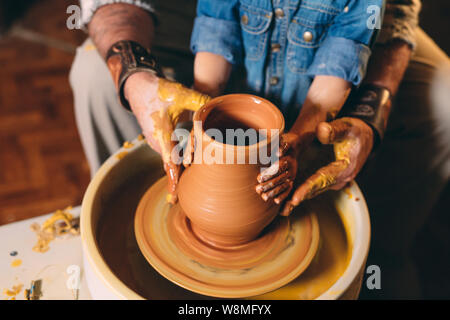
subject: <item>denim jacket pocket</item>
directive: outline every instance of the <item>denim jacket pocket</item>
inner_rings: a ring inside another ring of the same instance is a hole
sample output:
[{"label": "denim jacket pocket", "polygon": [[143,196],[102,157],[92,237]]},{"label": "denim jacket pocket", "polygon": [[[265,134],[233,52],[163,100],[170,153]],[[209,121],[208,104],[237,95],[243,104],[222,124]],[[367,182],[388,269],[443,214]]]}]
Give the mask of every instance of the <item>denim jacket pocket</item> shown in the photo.
[{"label": "denim jacket pocket", "polygon": [[245,58],[252,60],[258,60],[262,58],[268,41],[268,31],[272,18],[272,12],[262,9],[241,4],[240,9],[240,21],[245,52]]},{"label": "denim jacket pocket", "polygon": [[312,62],[316,50],[324,40],[328,26],[328,24],[320,23],[298,18],[294,18],[290,24],[288,31],[287,65],[290,70],[295,73],[304,73]]}]

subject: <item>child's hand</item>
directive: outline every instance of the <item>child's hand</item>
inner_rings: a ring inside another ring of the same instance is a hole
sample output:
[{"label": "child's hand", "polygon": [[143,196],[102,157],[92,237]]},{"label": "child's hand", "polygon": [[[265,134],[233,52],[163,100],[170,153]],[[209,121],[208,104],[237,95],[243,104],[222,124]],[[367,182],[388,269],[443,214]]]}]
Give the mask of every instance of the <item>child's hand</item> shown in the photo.
[{"label": "child's hand", "polygon": [[280,157],[278,161],[260,173],[257,178],[258,184],[256,187],[256,192],[261,195],[262,198],[265,202],[272,198],[276,204],[280,204],[290,193],[293,187],[293,184],[297,174],[298,164],[297,162],[300,151],[301,140],[299,135],[294,133],[288,133],[282,135],[277,156]]}]

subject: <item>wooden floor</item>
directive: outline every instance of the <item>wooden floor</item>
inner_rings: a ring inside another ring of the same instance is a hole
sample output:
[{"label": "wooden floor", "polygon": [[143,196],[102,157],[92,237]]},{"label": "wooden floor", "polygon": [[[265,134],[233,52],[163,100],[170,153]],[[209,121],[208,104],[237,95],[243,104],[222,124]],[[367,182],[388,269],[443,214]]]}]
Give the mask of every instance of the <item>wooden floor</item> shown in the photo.
[{"label": "wooden floor", "polygon": [[[66,7],[74,1],[45,0],[32,7],[6,38],[0,40],[0,67],[3,80],[0,86],[0,225],[50,212],[56,209],[80,204],[89,180],[88,166],[83,153],[74,120],[72,95],[68,80],[68,74],[74,55],[75,48],[86,36],[80,31],[70,31],[65,27]],[[50,14],[59,11],[60,15]],[[46,11],[51,5],[52,11]]]}]

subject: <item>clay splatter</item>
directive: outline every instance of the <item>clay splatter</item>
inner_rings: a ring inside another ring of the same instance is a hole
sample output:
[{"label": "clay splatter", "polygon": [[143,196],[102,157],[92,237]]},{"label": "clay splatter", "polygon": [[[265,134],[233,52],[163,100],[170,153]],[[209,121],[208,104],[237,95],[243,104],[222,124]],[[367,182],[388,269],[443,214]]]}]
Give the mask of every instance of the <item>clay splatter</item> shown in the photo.
[{"label": "clay splatter", "polygon": [[73,218],[72,214],[69,212],[72,208],[70,206],[63,210],[58,210],[48,219],[41,226],[36,223],[31,224],[31,229],[37,234],[38,238],[38,242],[33,248],[34,251],[43,253],[49,250],[49,243],[56,238],[55,237],[70,233],[70,234],[77,235],[79,234],[79,218]]},{"label": "clay splatter", "polygon": [[5,289],[3,293],[5,294],[7,298],[5,299],[10,300],[16,300],[16,295],[20,293],[23,287],[23,284],[16,284],[18,285],[14,285],[11,289]]},{"label": "clay splatter", "polygon": [[134,144],[128,141],[125,141],[123,145],[123,148],[128,149],[133,147],[134,145]]},{"label": "clay splatter", "polygon": [[116,155],[116,157],[119,161],[120,160],[124,158],[128,153],[127,151],[124,151],[119,153]]},{"label": "clay splatter", "polygon": [[88,44],[84,47],[85,51],[91,51],[96,49],[96,47],[92,44]]},{"label": "clay splatter", "polygon": [[344,188],[344,192],[347,194],[349,199],[352,199],[353,196],[351,191],[349,187],[345,187],[347,188]]},{"label": "clay splatter", "polygon": [[11,262],[11,267],[18,267],[22,264],[22,260],[20,259],[16,259]]}]

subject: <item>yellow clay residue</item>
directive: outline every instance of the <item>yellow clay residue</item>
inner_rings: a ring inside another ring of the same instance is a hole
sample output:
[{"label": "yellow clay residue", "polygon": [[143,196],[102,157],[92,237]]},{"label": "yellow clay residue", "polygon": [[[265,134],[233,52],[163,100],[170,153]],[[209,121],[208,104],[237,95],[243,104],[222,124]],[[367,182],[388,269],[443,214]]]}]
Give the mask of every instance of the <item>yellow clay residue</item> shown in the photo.
[{"label": "yellow clay residue", "polygon": [[163,108],[151,114],[154,124],[154,137],[160,145],[164,162],[168,162],[170,159],[170,153],[172,149],[171,134],[181,114],[185,111],[195,111],[197,110],[210,100],[210,97],[193,90],[186,88],[182,84],[170,81],[160,78],[158,84],[158,96],[160,100],[169,104],[167,108]]},{"label": "yellow clay residue", "polygon": [[345,187],[344,190],[344,191],[348,196],[349,199],[352,199],[353,197],[352,193],[349,187]]},{"label": "yellow clay residue", "polygon": [[61,220],[65,222],[65,226],[63,227],[65,230],[69,230],[71,228],[70,224],[73,217],[68,211],[72,209],[71,205],[64,210],[58,210],[49,218],[43,223],[42,228],[44,230],[57,231],[55,224],[56,221]]},{"label": "yellow clay residue", "polygon": [[128,141],[125,141],[123,145],[123,148],[128,149],[133,147],[134,145],[134,144]]},{"label": "yellow clay residue", "polygon": [[7,296],[7,299],[14,300],[16,300],[16,296],[19,294],[23,287],[22,283],[21,284],[15,285],[10,289],[5,289],[3,294]]},{"label": "yellow clay residue", "polygon": [[[335,184],[338,176],[341,172],[347,168],[350,163],[350,152],[355,140],[351,139],[347,139],[340,142],[334,143],[334,149],[336,161],[330,164],[331,168],[327,168],[327,173],[320,173],[314,180],[310,180],[309,183],[310,184],[308,193],[305,195],[305,199],[310,199],[316,196],[322,192],[326,190],[331,186]],[[349,199],[353,196],[347,190],[343,190],[349,195]]]},{"label": "yellow clay residue", "polygon": [[[345,162],[346,164],[344,168],[342,169],[345,169],[350,163],[350,151],[356,141],[353,139],[347,139],[340,142],[334,144],[334,148],[336,159],[336,160],[340,160]],[[344,187],[344,191],[348,196],[349,199],[352,199],[353,196],[351,192],[349,187]]]},{"label": "yellow clay residue", "polygon": [[309,199],[313,198],[323,192],[327,190],[328,188],[336,183],[336,178],[341,171],[347,167],[347,162],[341,162],[337,161],[330,164],[331,168],[325,173],[321,172],[316,178],[312,180],[308,180],[309,184],[309,188],[307,193],[303,199]]},{"label": "yellow clay residue", "polygon": [[124,158],[128,153],[127,151],[123,151],[119,153],[116,155],[116,157],[119,161],[120,160]]},{"label": "yellow clay residue", "polygon": [[312,198],[317,195],[322,191],[323,191],[329,186],[334,184],[336,180],[334,176],[321,173],[317,178],[317,179],[310,181],[310,190],[306,197],[306,199],[308,199]]},{"label": "yellow clay residue", "polygon": [[11,262],[11,267],[17,267],[21,265],[22,264],[22,260],[20,259],[16,259]]},{"label": "yellow clay residue", "polygon": [[159,80],[158,93],[159,99],[162,101],[168,102],[171,104],[168,108],[167,113],[169,117],[172,124],[177,122],[178,118],[183,111],[188,110],[192,111],[196,111],[207,102],[210,100],[209,96],[202,94],[194,90],[189,89],[183,86],[182,84],[170,81],[160,78]]},{"label": "yellow clay residue", "polygon": [[85,51],[89,51],[94,50],[96,49],[95,45],[91,44],[88,44],[84,47]]},{"label": "yellow clay residue", "polygon": [[141,141],[145,140],[145,136],[143,134],[139,134],[137,138],[139,140],[137,141]]},{"label": "yellow clay residue", "polygon": [[345,139],[344,141],[338,142],[334,144],[334,150],[336,158],[336,160],[341,160],[345,161],[348,165],[350,162],[350,151],[356,140],[352,139]]},{"label": "yellow clay residue", "polygon": [[74,234],[75,235],[79,234],[79,229],[77,224],[71,213],[69,211],[73,208],[70,206],[63,210],[58,210],[48,219],[40,226],[36,223],[31,224],[31,229],[37,234],[38,240],[36,244],[32,249],[37,252],[43,253],[49,250],[49,243],[53,240],[58,236],[68,233]]},{"label": "yellow clay residue", "polygon": [[[355,143],[355,139],[345,139],[345,140],[338,142],[333,143],[335,156],[336,161],[332,163],[327,167],[326,172],[322,172],[313,180],[309,180],[309,187],[308,192],[303,199],[310,199],[316,196],[322,192],[326,190],[331,186],[335,184],[340,173],[347,169],[350,163],[350,154],[351,150]],[[352,198],[350,191],[345,189],[344,191],[349,195],[349,198]]]}]

